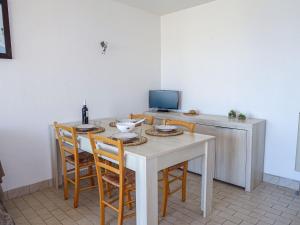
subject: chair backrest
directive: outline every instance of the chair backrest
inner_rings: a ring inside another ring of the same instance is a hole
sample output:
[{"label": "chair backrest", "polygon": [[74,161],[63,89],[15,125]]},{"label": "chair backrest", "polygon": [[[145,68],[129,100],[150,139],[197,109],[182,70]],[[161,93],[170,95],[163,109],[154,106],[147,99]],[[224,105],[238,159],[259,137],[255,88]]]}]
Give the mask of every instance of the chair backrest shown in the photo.
[{"label": "chair backrest", "polygon": [[[124,183],[124,174],[125,170],[124,159],[124,149],[122,141],[118,140],[114,140],[106,137],[95,134],[90,133],[88,134],[93,152],[98,178],[99,186],[103,187],[102,175],[102,171],[108,171],[115,174],[119,175],[119,183],[121,187]],[[113,163],[106,163],[111,162]]]},{"label": "chair backrest", "polygon": [[189,130],[189,132],[194,133],[195,131],[195,127],[197,126],[193,123],[179,120],[166,119],[168,120],[165,120],[165,124],[167,125],[171,125],[180,126],[185,128]]},{"label": "chair backrest", "polygon": [[148,125],[153,125],[154,121],[154,117],[150,115],[138,114],[130,114],[129,117],[131,119],[144,119],[144,117]]},{"label": "chair backrest", "polygon": [[65,153],[73,154],[75,158],[75,162],[79,161],[78,160],[78,145],[76,128],[63,125],[59,124],[56,122],[54,122],[55,129],[59,144],[60,150],[63,158],[64,156],[65,158]]}]

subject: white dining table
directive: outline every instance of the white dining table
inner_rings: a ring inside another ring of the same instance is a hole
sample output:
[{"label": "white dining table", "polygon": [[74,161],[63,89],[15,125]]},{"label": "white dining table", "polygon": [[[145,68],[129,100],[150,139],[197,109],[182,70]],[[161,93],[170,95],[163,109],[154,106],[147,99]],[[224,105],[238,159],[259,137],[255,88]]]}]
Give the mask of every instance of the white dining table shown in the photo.
[{"label": "white dining table", "polygon": [[[125,147],[125,164],[127,168],[135,171],[136,183],[136,225],[158,225],[158,172],[163,169],[177,164],[181,162],[191,160],[200,157],[202,158],[202,171],[201,194],[201,209],[204,217],[209,216],[212,210],[213,180],[215,156],[215,137],[196,133],[185,132],[181,135],[168,137],[164,137],[150,136],[145,134],[145,130],[153,127],[148,125],[144,125],[135,129],[148,139],[147,143],[137,146]],[[62,179],[61,160],[58,146],[53,126],[50,126],[52,156],[53,182],[57,189],[62,183]],[[109,122],[115,119],[104,119],[95,121],[107,130],[98,134],[108,137],[119,131],[117,129],[109,126]],[[92,149],[89,140],[86,135],[78,135],[80,149],[92,153]],[[79,123],[68,123],[64,125],[75,125]]]}]

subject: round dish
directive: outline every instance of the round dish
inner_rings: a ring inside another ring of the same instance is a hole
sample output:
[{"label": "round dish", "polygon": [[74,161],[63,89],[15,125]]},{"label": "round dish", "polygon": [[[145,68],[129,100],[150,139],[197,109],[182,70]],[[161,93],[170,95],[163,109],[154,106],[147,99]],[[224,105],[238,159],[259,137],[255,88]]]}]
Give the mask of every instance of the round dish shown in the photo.
[{"label": "round dish", "polygon": [[134,133],[127,132],[123,132],[121,133],[117,133],[112,135],[112,138],[117,139],[124,141],[128,141],[134,139],[138,137],[138,134]]},{"label": "round dish", "polygon": [[184,134],[184,131],[183,130],[179,128],[175,130],[167,131],[168,132],[164,131],[163,132],[158,130],[154,128],[149,128],[151,129],[145,130],[145,132],[146,134],[152,136],[164,137],[175,136]]},{"label": "round dish", "polygon": [[78,125],[77,128],[80,129],[94,129],[95,127],[95,125],[91,124],[80,124],[82,125]]},{"label": "round dish", "polygon": [[148,140],[146,137],[142,136],[140,138],[136,138],[126,142],[123,142],[124,146],[129,146],[127,147],[132,146],[136,146],[141,145],[147,143],[147,139]]},{"label": "round dish", "polygon": [[78,125],[76,128],[77,131],[80,132],[87,132],[95,130],[97,127],[95,125],[91,124],[80,124],[82,125]]},{"label": "round dish", "polygon": [[82,129],[76,128],[77,133],[80,134],[86,134],[88,132],[97,133],[101,133],[105,131],[105,128],[103,127],[94,127],[96,128],[86,129]]},{"label": "round dish", "polygon": [[155,129],[159,131],[166,132],[168,132],[173,131],[178,129],[178,127],[171,125],[159,125],[155,126]]}]

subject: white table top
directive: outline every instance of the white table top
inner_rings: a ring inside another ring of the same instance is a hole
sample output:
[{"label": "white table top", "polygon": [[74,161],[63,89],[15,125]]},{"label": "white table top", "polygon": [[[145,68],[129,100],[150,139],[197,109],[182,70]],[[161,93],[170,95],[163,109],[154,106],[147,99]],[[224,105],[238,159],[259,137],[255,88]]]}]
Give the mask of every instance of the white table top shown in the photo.
[{"label": "white table top", "polygon": [[[133,146],[125,147],[125,154],[132,154],[139,157],[151,158],[158,157],[171,152],[177,149],[184,148],[188,146],[196,145],[215,138],[214,136],[204,135],[202,134],[185,132],[181,135],[168,137],[162,137],[152,136],[145,134],[145,131],[153,126],[147,125],[142,125],[142,135],[148,138],[147,143],[137,146]],[[108,122],[115,121],[115,119],[105,119],[101,121],[100,125],[106,129],[104,133],[99,133],[99,135],[108,137],[115,133],[119,132],[117,128],[110,127]],[[81,141],[81,145],[84,145],[86,147],[88,140],[86,135],[79,135]],[[135,131],[139,134],[141,127],[137,127]],[[79,123],[69,123],[65,125],[73,125]]]}]

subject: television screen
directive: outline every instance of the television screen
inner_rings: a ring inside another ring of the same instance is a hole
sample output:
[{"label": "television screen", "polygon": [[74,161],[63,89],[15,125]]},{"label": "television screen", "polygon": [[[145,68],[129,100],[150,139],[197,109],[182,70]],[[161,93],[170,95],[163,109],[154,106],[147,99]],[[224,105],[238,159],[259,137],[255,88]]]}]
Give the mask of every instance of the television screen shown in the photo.
[{"label": "television screen", "polygon": [[179,103],[179,91],[163,90],[150,90],[149,93],[149,108],[166,109],[178,109]]}]

